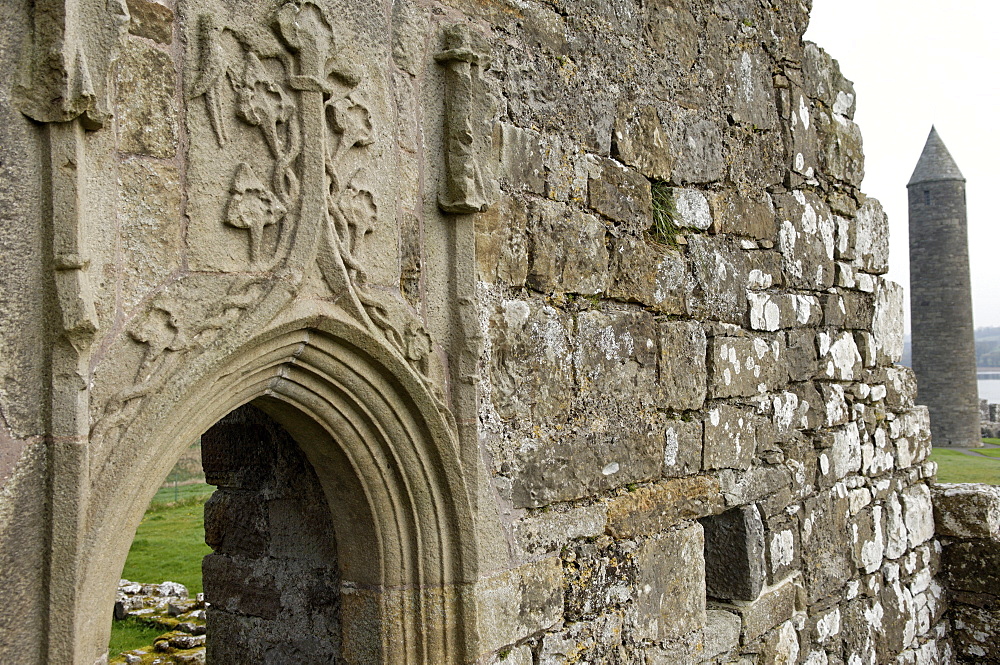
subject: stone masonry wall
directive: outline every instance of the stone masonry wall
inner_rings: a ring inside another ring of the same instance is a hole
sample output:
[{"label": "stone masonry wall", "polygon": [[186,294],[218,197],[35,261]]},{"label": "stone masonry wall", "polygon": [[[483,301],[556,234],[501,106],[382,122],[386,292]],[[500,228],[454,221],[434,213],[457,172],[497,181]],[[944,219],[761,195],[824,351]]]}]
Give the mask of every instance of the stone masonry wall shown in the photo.
[{"label": "stone masonry wall", "polygon": [[1000,663],[1000,642],[996,639],[1000,629],[1000,590],[996,583],[996,572],[1000,559],[1000,487],[971,484],[939,484],[932,490],[936,525],[943,548],[941,557],[942,581],[949,590],[949,607],[947,619],[958,662],[983,664]]},{"label": "stone masonry wall", "polygon": [[858,190],[863,172],[860,134],[852,121],[855,93],[826,52],[800,40],[807,16],[798,3],[622,2],[607,3],[523,3],[502,23],[485,7],[495,33],[492,75],[501,103],[494,141],[501,165],[499,203],[476,220],[483,334],[480,431],[515,561],[555,557],[562,569],[549,588],[564,599],[546,627],[500,651],[503,663],[936,663],[950,660],[941,587],[932,580],[940,557],[930,513],[927,410],[913,404],[914,375],[896,364],[902,349],[902,290],[882,277],[887,267],[887,224],[881,205]]},{"label": "stone masonry wall", "polygon": [[208,659],[220,665],[260,662],[289,663],[296,662],[341,663],[340,584],[333,527],[323,493],[313,470],[292,438],[275,422],[249,404],[234,411],[210,429],[202,439],[206,482],[218,486],[205,506],[205,540],[214,552],[204,558],[202,566],[207,601]]},{"label": "stone masonry wall", "polygon": [[[221,488],[206,510],[210,657],[318,661],[526,665],[706,663],[836,665],[949,663],[953,653],[934,531],[928,409],[915,404],[915,374],[902,366],[902,289],[887,280],[888,225],[880,204],[860,191],[864,169],[853,87],[822,48],[802,41],[810,4],[796,0],[164,0],[40,0],[15,3],[0,18],[0,132],[11,138],[0,195],[23,204],[4,206],[0,258],[11,321],[0,323],[0,607],[0,661],[101,663],[121,566],[152,491],[190,441],[206,432],[205,467]],[[238,409],[253,401],[273,406],[295,439]]]}]

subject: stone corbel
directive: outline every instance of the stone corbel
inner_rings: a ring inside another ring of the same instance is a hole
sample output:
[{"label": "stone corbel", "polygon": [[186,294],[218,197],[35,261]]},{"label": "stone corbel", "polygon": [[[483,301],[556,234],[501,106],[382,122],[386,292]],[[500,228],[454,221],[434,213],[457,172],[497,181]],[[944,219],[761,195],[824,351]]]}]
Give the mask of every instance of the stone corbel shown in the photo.
[{"label": "stone corbel", "polygon": [[443,211],[453,213],[473,213],[486,211],[491,203],[493,186],[486,160],[489,153],[489,136],[484,127],[492,111],[492,100],[480,73],[490,64],[480,39],[463,24],[453,24],[444,29],[445,50],[435,55],[435,59],[445,70],[445,168],[438,204]]},{"label": "stone corbel", "polygon": [[79,119],[84,128],[94,130],[103,127],[110,115],[107,100],[107,73],[129,20],[129,15],[124,0],[93,2],[86,0],[34,0],[33,31],[22,58],[23,68],[14,92],[20,111],[37,122],[66,122]]}]

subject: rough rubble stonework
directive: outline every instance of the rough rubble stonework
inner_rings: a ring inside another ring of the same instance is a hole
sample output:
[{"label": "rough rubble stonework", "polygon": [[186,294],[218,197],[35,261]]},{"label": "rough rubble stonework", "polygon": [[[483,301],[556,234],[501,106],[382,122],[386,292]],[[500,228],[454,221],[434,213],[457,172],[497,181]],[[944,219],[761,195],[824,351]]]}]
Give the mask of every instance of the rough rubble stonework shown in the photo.
[{"label": "rough rubble stonework", "polygon": [[[968,580],[996,585],[995,568],[971,565],[995,535],[966,531],[968,520],[935,520],[927,409],[914,403],[914,373],[895,364],[902,350],[902,291],[887,281],[887,223],[880,205],[859,191],[864,169],[852,87],[823,49],[802,41],[810,5],[792,0],[404,0],[362,3],[345,0],[127,0],[16,0],[0,14],[0,216],[0,419],[0,660],[9,663],[104,663],[119,577],[133,534],[155,488],[190,441],[217,426],[216,458],[205,460],[221,489],[209,505],[208,651],[215,665],[242,662],[241,643],[263,662],[555,664],[780,663],[839,665],[989,662],[979,633],[996,634],[996,598]],[[993,515],[989,496],[971,488],[961,501]]]}]

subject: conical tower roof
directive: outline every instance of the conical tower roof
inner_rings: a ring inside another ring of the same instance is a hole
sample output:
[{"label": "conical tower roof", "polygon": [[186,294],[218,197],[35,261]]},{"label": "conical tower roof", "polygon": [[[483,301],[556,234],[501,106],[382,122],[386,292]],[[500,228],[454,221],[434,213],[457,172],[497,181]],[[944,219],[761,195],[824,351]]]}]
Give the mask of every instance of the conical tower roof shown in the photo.
[{"label": "conical tower roof", "polygon": [[948,180],[955,180],[966,181],[951,155],[933,126],[932,126],[923,150],[907,186],[924,182]]}]

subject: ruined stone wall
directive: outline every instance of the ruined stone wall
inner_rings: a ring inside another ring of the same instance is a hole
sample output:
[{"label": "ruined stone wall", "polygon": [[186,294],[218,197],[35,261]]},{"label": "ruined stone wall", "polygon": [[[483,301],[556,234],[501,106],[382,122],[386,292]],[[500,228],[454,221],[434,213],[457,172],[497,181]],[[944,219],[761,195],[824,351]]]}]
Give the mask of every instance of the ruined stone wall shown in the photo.
[{"label": "ruined stone wall", "polygon": [[545,629],[517,644],[506,662],[744,662],[871,663],[948,661],[941,590],[932,579],[939,556],[930,516],[927,412],[913,404],[913,376],[894,363],[901,352],[901,288],[885,280],[888,229],[880,204],[859,192],[863,166],[852,88],[825,52],[800,40],[807,12],[796,3],[663,3],[526,3],[510,16],[488,12],[497,38],[492,72],[502,101],[496,137],[503,190],[496,207],[476,220],[484,337],[480,431],[515,561],[557,556],[561,568],[548,589],[564,596]]},{"label": "ruined stone wall", "polygon": [[[930,663],[950,661],[929,488],[927,409],[915,405],[913,372],[893,364],[902,351],[902,291],[887,280],[887,222],[879,204],[859,191],[864,166],[852,87],[824,50],[802,42],[809,6],[792,0],[401,0],[386,3],[183,0],[35,0],[3,13],[3,131],[15,138],[2,192],[17,200],[2,230],[5,293],[22,307],[1,324],[4,495],[0,496],[0,606],[23,621],[0,635],[3,662],[91,664],[104,658],[115,588],[131,538],[152,493],[186,446],[235,409],[252,402],[280,422],[295,442],[315,477],[330,510],[317,542],[336,547],[337,573],[320,571],[339,599],[340,657],[347,663]],[[282,540],[274,524],[259,522],[250,544]],[[223,517],[213,534],[242,533],[235,518]],[[331,621],[316,599],[303,613]],[[250,602],[235,593],[227,608]]]},{"label": "ruined stone wall", "polygon": [[933,497],[936,526],[943,549],[941,556],[941,581],[949,589],[949,607],[947,619],[958,662],[967,663],[1000,663],[1000,643],[996,638],[1000,629],[1000,590],[996,583],[996,571],[1000,558],[1000,489],[994,486],[971,484],[939,484],[934,488]]}]

